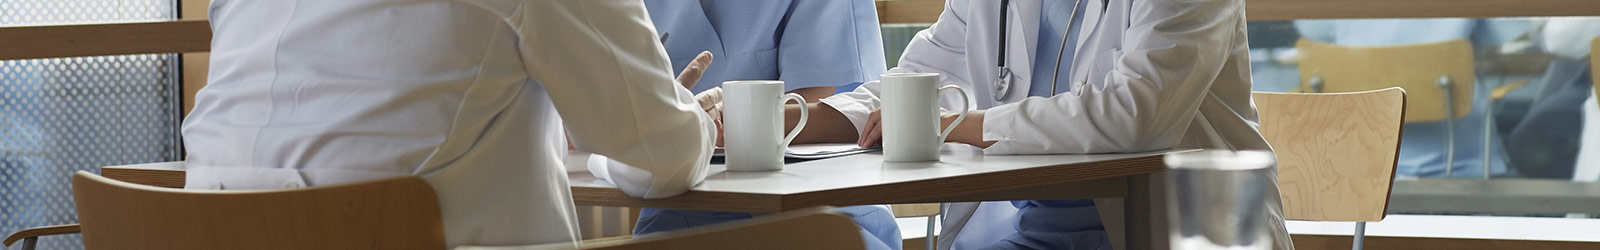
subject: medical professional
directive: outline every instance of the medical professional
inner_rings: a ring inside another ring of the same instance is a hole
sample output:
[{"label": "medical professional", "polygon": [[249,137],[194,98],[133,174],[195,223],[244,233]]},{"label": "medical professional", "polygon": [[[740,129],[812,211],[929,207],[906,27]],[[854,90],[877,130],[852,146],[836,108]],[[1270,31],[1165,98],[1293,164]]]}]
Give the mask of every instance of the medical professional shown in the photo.
[{"label": "medical professional", "polygon": [[[878,79],[886,67],[874,3],[870,1],[827,1],[805,0],[765,1],[730,0],[692,1],[674,0],[646,0],[646,5],[658,31],[665,37],[664,44],[675,68],[687,68],[692,59],[703,50],[718,55],[694,89],[700,96],[719,95],[721,81],[773,79],[784,81],[788,91],[801,94],[808,102],[814,102],[834,93],[835,86]],[[750,213],[678,210],[646,208],[641,211],[634,233],[640,235],[751,218]],[[877,249],[900,249],[902,244],[900,233],[891,211],[884,205],[842,207],[842,211],[850,215],[862,228],[869,247]]]},{"label": "medical professional", "polygon": [[[1256,129],[1256,112],[1251,101],[1244,0],[1151,1],[1127,0],[1040,1],[1036,0],[949,0],[935,25],[915,35],[893,72],[940,72],[943,83],[968,89],[975,108],[947,140],[983,147],[986,154],[1074,154],[1148,151],[1175,148],[1199,148],[1245,150],[1271,150]],[[950,205],[939,247],[954,249],[1111,249],[1125,238],[1118,218],[1122,217],[1120,199],[991,202]],[[852,91],[823,99],[822,104],[804,106],[814,111],[802,134],[805,141],[853,141],[872,146],[881,138],[875,112],[879,107],[879,83],[869,82]],[[1275,249],[1293,249],[1282,221],[1282,210],[1275,185],[1262,205],[1270,214],[1270,230]],[[947,109],[961,108],[959,96],[947,96],[941,105]],[[1164,198],[1151,199],[1158,213],[1164,210]],[[1164,234],[1151,238],[1158,249],[1165,246]],[[1156,217],[1154,228],[1164,228],[1163,217]],[[1264,173],[1262,177],[1276,180],[1276,173]],[[947,114],[944,122],[949,123],[955,116]]]},{"label": "medical professional", "polygon": [[411,175],[425,179],[438,192],[448,245],[517,245],[578,242],[575,212],[561,158],[565,156],[563,128],[577,149],[611,157],[609,177],[627,195],[655,199],[679,194],[704,179],[715,138],[715,124],[684,87],[674,81],[671,67],[643,4],[637,1],[416,1],[403,4],[374,0],[346,1],[246,1],[218,0],[211,2],[212,48],[209,84],[197,93],[197,104],[181,130],[188,152],[186,189],[274,189],[337,184]]},{"label": "medical professional", "polygon": [[[1490,176],[1505,175],[1507,154],[1499,133],[1495,131],[1492,123],[1486,122],[1487,112],[1490,106],[1488,93],[1492,86],[1484,77],[1479,77],[1473,85],[1472,111],[1448,125],[1446,121],[1408,123],[1404,126],[1396,174],[1403,177],[1487,178],[1483,167],[1488,166]],[[1349,20],[1295,20],[1295,26],[1305,39],[1347,46],[1388,46],[1439,42],[1458,39],[1468,39],[1475,45],[1499,45],[1527,32],[1528,23],[1521,20],[1485,20],[1458,18],[1438,18],[1434,19],[1371,19]],[[1453,158],[1447,145],[1454,137]],[[1447,134],[1447,125],[1453,126],[1454,134]],[[1446,163],[1450,165],[1450,176],[1446,176]]]}]

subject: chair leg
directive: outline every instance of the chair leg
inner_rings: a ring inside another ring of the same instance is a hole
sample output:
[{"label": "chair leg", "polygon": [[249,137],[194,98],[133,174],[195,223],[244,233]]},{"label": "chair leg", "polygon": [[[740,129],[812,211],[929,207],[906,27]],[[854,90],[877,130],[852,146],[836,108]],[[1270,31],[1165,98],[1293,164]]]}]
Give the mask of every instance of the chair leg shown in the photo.
[{"label": "chair leg", "polygon": [[1482,166],[1482,175],[1485,180],[1490,179],[1490,169],[1492,165],[1491,162],[1493,156],[1492,149],[1492,139],[1491,135],[1494,130],[1492,127],[1493,109],[1493,103],[1490,99],[1490,104],[1485,110],[1485,117],[1483,127],[1483,147],[1481,153],[1483,157]]},{"label": "chair leg", "polygon": [[934,250],[936,247],[936,242],[934,239],[935,230],[936,216],[935,215],[931,215],[927,217],[927,221],[925,239],[925,248],[928,250]]},{"label": "chair leg", "polygon": [[25,239],[21,245],[21,249],[24,250],[32,250],[36,249],[36,246],[38,237],[36,236],[34,237],[29,237]]},{"label": "chair leg", "polygon": [[1356,224],[1355,231],[1353,235],[1353,241],[1352,250],[1359,250],[1363,249],[1364,238],[1364,234],[1366,222],[1362,221],[1358,221]]},{"label": "chair leg", "polygon": [[[939,213],[935,216],[937,216],[937,220],[941,223],[947,218],[946,216],[948,211],[948,207],[951,203],[939,203]],[[939,249],[937,239],[928,245],[930,246],[929,250],[935,250]]]},{"label": "chair leg", "polygon": [[1454,123],[1455,115],[1452,91],[1453,86],[1452,81],[1447,75],[1441,75],[1438,84],[1443,92],[1444,102],[1444,107],[1446,115],[1443,120],[1446,126],[1446,144],[1445,173],[1445,178],[1453,178],[1453,162],[1455,150],[1454,139]]}]

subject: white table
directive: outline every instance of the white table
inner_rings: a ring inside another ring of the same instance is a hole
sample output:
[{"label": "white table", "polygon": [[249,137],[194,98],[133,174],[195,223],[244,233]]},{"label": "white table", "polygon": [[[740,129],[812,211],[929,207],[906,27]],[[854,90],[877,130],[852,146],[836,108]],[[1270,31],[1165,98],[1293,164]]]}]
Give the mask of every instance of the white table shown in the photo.
[{"label": "white table", "polygon": [[1189,150],[1180,150],[1127,154],[987,156],[976,147],[948,144],[940,162],[887,163],[878,152],[790,164],[780,171],[758,172],[726,172],[723,165],[713,164],[708,178],[685,194],[664,199],[643,199],[630,197],[604,180],[598,180],[586,171],[569,173],[574,199],[578,205],[666,208],[771,213],[822,205],[836,206],[910,203],[1125,197],[1128,193],[1128,178],[1164,171],[1163,155]]},{"label": "white table", "polygon": [[979,148],[963,145],[947,144],[940,162],[886,163],[880,153],[862,154],[786,165],[782,171],[758,172],[726,172],[723,165],[713,165],[709,178],[682,195],[661,199],[645,199],[630,197],[604,180],[598,180],[586,171],[568,172],[576,205],[662,208],[769,213],[800,209],[816,206],[848,206],[852,205],[1087,198],[1126,198],[1122,215],[1124,228],[1107,228],[1107,230],[1125,230],[1127,237],[1121,240],[1119,249],[1150,249],[1152,243],[1149,174],[1165,171],[1164,155],[1195,150],[1174,150],[1128,154],[991,156],[982,154]]},{"label": "white table", "polygon": [[[645,199],[630,197],[604,180],[598,180],[586,171],[569,172],[573,197],[576,205],[662,208],[770,213],[820,206],[848,206],[852,205],[1086,198],[1125,198],[1123,219],[1127,228],[1106,228],[1110,230],[1126,230],[1128,249],[1149,249],[1150,239],[1149,174],[1165,171],[1164,155],[1195,150],[1173,150],[1130,154],[990,156],[982,154],[980,149],[966,145],[946,144],[939,162],[886,163],[878,152],[790,164],[780,171],[756,172],[726,172],[723,165],[713,165],[708,178],[684,194],[663,199]],[[109,167],[102,169],[102,174],[111,178],[135,183],[181,187],[184,172],[181,166],[168,164],[131,167]]]}]

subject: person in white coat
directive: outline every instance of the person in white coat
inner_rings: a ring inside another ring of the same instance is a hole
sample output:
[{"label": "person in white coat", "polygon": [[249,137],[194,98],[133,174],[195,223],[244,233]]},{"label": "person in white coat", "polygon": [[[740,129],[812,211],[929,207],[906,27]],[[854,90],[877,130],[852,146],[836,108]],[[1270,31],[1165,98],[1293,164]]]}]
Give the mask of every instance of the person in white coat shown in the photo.
[{"label": "person in white coat", "polygon": [[[967,118],[947,140],[983,147],[986,154],[1073,154],[1151,151],[1175,148],[1198,148],[1240,150],[1271,150],[1256,128],[1257,115],[1251,99],[1244,0],[1104,0],[1062,1],[1019,0],[984,1],[949,0],[935,25],[917,34],[904,52],[898,66],[888,72],[940,72],[942,83],[959,86],[971,92],[973,109]],[[1116,223],[1122,211],[1120,199],[991,202],[979,204],[952,204],[939,242],[942,249],[1109,249],[1122,243],[1121,225]],[[876,145],[881,137],[877,117],[879,84],[871,81],[850,92],[823,99],[822,104],[804,106],[814,112],[797,142],[855,141],[865,146]],[[1271,217],[1269,231],[1275,249],[1293,249],[1283,221],[1279,191],[1272,185],[1263,204]],[[946,110],[961,107],[959,97],[946,96],[941,104]],[[1159,215],[1164,209],[1163,194],[1151,201]],[[1164,248],[1166,236],[1153,237],[1157,248]],[[1157,216],[1154,228],[1165,229],[1164,218]],[[1275,170],[1262,176],[1276,182]],[[949,124],[956,115],[947,113],[944,123]]]},{"label": "person in white coat", "polygon": [[567,1],[459,1],[423,0],[404,2],[369,0],[335,1],[248,1],[214,0],[209,8],[213,33],[209,84],[197,93],[195,109],[184,122],[182,133],[188,153],[186,189],[274,189],[337,184],[408,175],[420,176],[431,184],[439,197],[448,245],[521,245],[570,242],[575,247],[580,237],[562,159],[565,155],[564,128],[575,148],[609,157],[614,163],[607,173],[618,187],[633,197],[656,198],[678,195],[704,179],[716,135],[715,124],[684,86],[675,83],[668,60],[642,2],[621,0]]}]

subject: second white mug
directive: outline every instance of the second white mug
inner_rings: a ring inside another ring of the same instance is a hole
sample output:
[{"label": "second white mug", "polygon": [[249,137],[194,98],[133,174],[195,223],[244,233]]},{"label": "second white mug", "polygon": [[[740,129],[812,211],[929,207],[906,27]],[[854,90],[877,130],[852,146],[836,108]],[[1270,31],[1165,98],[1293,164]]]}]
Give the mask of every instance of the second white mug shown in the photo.
[{"label": "second white mug", "polygon": [[801,104],[805,103],[804,97],[793,93],[784,94],[783,81],[728,81],[721,84],[724,90],[723,105],[723,119],[725,154],[725,163],[728,171],[773,171],[782,169],[785,151],[787,147],[803,128],[808,118],[808,113],[803,108],[798,124],[786,137],[783,133],[784,123],[784,104],[791,99]]},{"label": "second white mug", "polygon": [[[881,76],[881,117],[883,148],[886,161],[895,162],[939,161],[939,150],[946,138],[965,117],[970,104],[965,90],[953,85],[940,87],[939,73],[888,73]],[[947,90],[955,90],[962,98],[962,111],[950,126],[940,131],[939,94]]]}]

